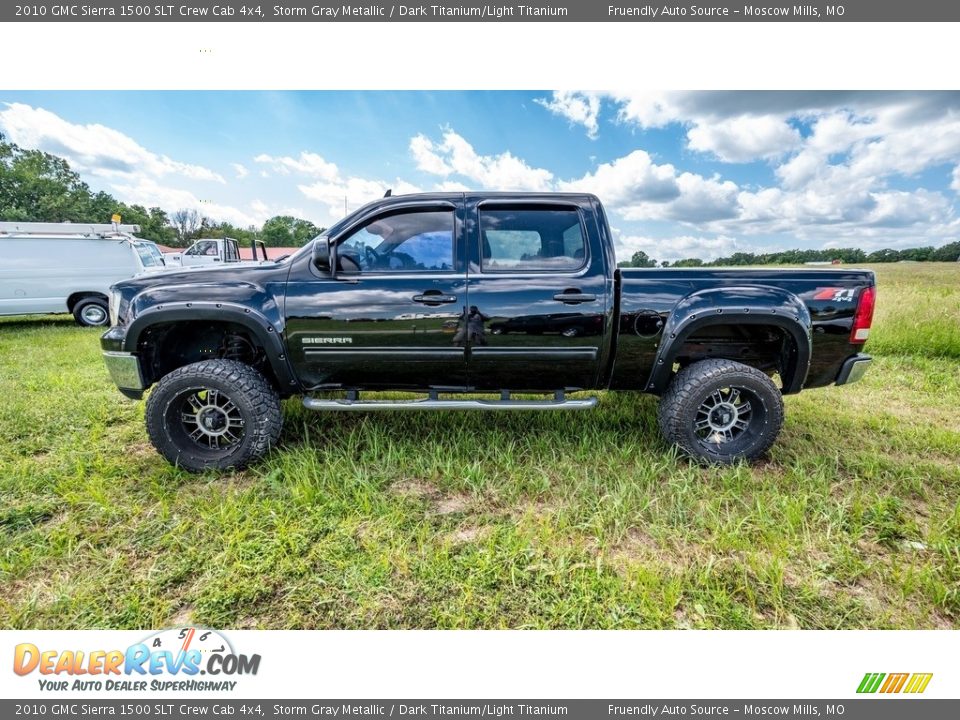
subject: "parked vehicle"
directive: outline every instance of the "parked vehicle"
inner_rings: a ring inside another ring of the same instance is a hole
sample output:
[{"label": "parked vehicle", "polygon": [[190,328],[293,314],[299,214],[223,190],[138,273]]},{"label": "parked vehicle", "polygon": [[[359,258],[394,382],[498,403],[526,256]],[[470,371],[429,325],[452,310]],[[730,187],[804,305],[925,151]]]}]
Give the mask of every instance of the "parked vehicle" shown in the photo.
[{"label": "parked vehicle", "polygon": [[[237,263],[242,262],[238,241],[232,238],[209,238],[198,240],[183,252],[165,253],[166,264],[170,266],[192,267],[210,265],[217,263]],[[267,261],[266,245],[261,241],[253,241],[252,248],[254,261],[260,261],[258,255],[262,252],[262,260]]]},{"label": "parked vehicle", "polygon": [[[116,284],[111,297],[112,328],[101,339],[107,365],[120,391],[134,399],[154,384],[146,405],[146,428],[155,447],[170,461],[192,471],[241,466],[264,454],[281,436],[280,398],[303,394],[305,407],[330,412],[410,409],[551,410],[590,408],[598,399],[566,396],[571,391],[605,389],[659,394],[659,421],[664,437],[690,456],[706,462],[727,463],[761,456],[773,443],[783,423],[783,394],[859,380],[872,360],[860,351],[869,334],[875,297],[874,273],[849,269],[617,269],[610,229],[598,198],[584,194],[449,193],[387,197],[359,209],[285,261],[141,278]],[[418,390],[426,397],[413,400],[361,399],[364,390]],[[548,394],[541,400],[515,398],[519,392]],[[495,399],[478,398],[475,393],[495,393]]]},{"label": "parked vehicle", "polygon": [[108,325],[108,290],[112,284],[137,275],[165,269],[162,253],[154,243],[134,237],[141,229],[136,225],[64,223],[34,223],[0,222],[0,315],[72,313],[79,324],[86,326]]}]

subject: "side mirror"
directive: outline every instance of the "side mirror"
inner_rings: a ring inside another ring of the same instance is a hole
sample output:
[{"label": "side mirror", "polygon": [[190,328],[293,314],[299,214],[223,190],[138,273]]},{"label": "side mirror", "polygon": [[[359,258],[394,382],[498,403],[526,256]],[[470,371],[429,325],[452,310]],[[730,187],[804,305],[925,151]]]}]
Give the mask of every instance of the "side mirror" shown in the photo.
[{"label": "side mirror", "polygon": [[324,236],[318,238],[314,241],[313,256],[313,261],[318,270],[325,272],[329,272],[331,276],[335,274],[334,270],[336,266],[336,249],[335,244],[331,243],[330,238]]}]

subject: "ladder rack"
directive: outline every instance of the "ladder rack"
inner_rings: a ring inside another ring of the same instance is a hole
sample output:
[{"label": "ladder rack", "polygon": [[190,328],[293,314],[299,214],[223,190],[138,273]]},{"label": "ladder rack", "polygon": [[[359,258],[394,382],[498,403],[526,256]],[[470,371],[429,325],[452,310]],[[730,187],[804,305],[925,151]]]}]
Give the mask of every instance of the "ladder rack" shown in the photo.
[{"label": "ladder rack", "polygon": [[8,235],[25,236],[29,235],[44,236],[69,236],[98,237],[102,238],[111,237],[131,236],[141,231],[141,226],[133,224],[112,224],[106,223],[100,224],[78,223],[0,222],[0,235]]}]

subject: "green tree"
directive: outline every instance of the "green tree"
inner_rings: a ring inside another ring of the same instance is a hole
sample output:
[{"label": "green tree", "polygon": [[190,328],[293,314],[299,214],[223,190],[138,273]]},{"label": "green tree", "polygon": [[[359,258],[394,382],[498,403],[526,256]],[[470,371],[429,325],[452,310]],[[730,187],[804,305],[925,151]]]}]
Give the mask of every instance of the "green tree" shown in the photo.
[{"label": "green tree", "polygon": [[290,216],[274,216],[265,222],[261,231],[261,239],[270,247],[299,247],[305,244],[322,232],[324,228],[319,228],[310,221]]},{"label": "green tree", "polygon": [[66,161],[53,155],[36,150],[24,150],[9,142],[0,133],[0,220],[12,221],[59,222],[106,222],[110,218],[91,218],[93,210],[91,190],[70,167]]},{"label": "green tree", "polygon": [[930,259],[934,261],[938,261],[955,262],[960,260],[960,241],[956,241],[942,246],[934,250],[931,255]]},{"label": "green tree", "polygon": [[875,263],[896,262],[901,259],[899,251],[891,249],[882,249],[870,253],[867,258],[867,262]]},{"label": "green tree", "polygon": [[176,243],[176,231],[170,224],[167,214],[160,207],[145,208],[140,205],[128,205],[122,204],[118,211],[122,218],[122,223],[136,224],[142,228],[137,236],[163,245],[172,246]]},{"label": "green tree", "polygon": [[260,231],[254,225],[244,229],[236,226],[228,222],[217,222],[207,218],[203,218],[199,229],[194,236],[198,239],[201,238],[222,238],[227,237],[235,239],[243,246],[250,246],[252,240],[259,239]]},{"label": "green tree", "polygon": [[656,267],[657,261],[651,258],[643,251],[636,251],[633,255],[630,261],[630,266],[640,268],[649,268]]}]

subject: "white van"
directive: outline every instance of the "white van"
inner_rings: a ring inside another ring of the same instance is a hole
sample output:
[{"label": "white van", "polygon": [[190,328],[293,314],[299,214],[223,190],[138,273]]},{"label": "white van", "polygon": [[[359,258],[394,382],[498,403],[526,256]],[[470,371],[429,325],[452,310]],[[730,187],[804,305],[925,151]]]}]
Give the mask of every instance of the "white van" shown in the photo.
[{"label": "white van", "polygon": [[80,326],[106,326],[109,321],[108,306],[109,288],[113,284],[145,272],[164,270],[163,256],[156,244],[134,237],[141,228],[136,225],[61,223],[34,223],[0,222],[0,316],[71,312]]}]

